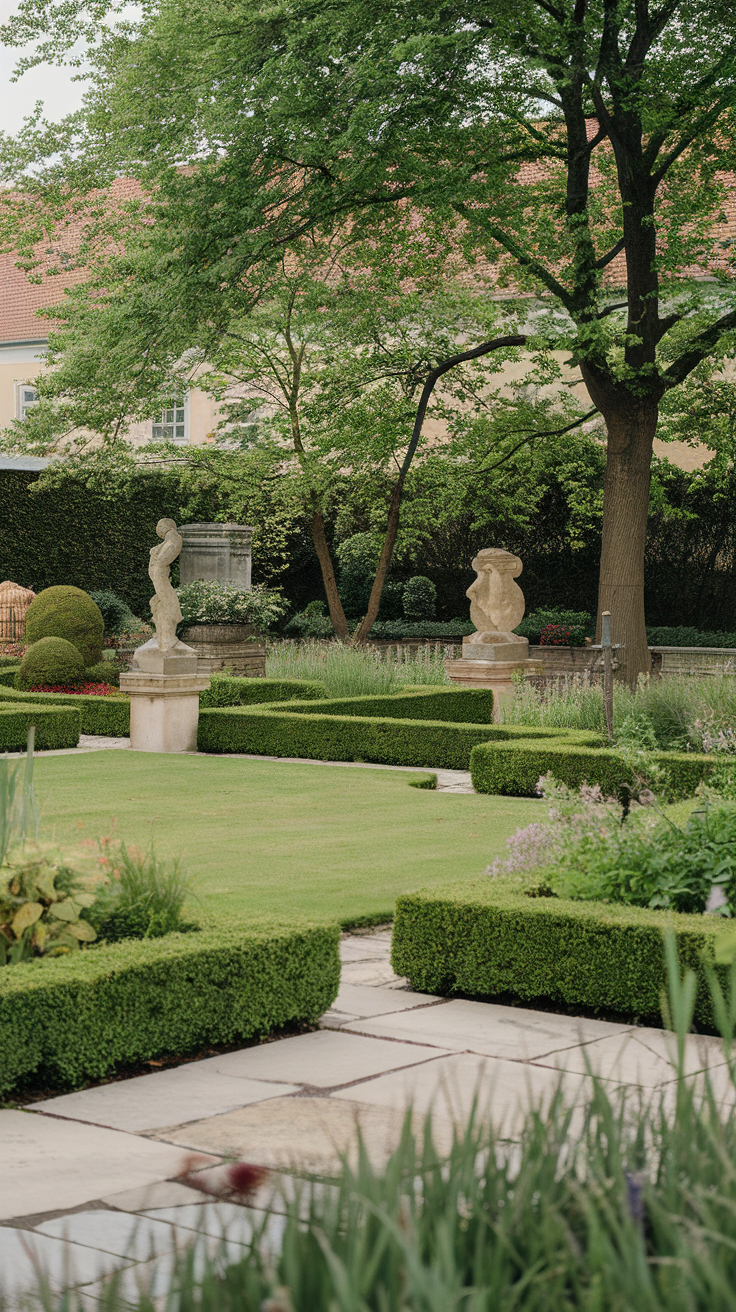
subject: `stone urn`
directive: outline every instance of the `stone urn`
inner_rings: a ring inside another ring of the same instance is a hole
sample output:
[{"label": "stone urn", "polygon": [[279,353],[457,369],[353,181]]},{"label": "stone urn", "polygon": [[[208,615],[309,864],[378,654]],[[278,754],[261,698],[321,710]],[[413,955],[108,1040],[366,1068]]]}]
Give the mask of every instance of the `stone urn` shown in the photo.
[{"label": "stone urn", "polygon": [[182,629],[181,640],[198,654],[198,670],[208,674],[226,671],[236,675],[250,677],[265,677],[266,650],[261,636],[252,625],[240,623],[200,623]]}]

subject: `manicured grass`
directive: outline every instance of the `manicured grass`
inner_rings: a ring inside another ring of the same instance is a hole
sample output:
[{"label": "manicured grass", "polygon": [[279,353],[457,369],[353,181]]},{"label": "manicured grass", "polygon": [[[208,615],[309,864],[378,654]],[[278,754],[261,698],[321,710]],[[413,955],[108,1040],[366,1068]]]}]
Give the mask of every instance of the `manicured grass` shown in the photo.
[{"label": "manicured grass", "polygon": [[217,911],[294,914],[346,923],[392,916],[397,895],[479,874],[494,856],[505,854],[505,841],[518,827],[546,817],[544,802],[506,797],[444,794],[409,787],[409,780],[424,773],[313,764],[300,765],[250,760],[108,751],[81,755],[36,758],[35,782],[42,813],[42,834],[71,840],[108,834],[114,819],[119,837],[145,846],[153,836],[160,855],[181,855],[203,905]]}]

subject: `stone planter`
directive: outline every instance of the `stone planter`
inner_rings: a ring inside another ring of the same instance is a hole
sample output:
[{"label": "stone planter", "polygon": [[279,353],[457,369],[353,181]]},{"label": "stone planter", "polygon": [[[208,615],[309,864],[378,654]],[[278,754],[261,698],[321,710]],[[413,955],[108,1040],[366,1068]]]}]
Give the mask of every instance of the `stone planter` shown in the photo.
[{"label": "stone planter", "polygon": [[252,625],[233,623],[219,624],[201,624],[190,626],[181,632],[181,640],[196,652],[199,660],[198,669],[201,674],[210,674],[227,670],[235,675],[251,677],[265,677],[266,648],[261,639]]},{"label": "stone planter", "polygon": [[180,526],[179,530],[183,543],[180,559],[180,581],[182,586],[197,580],[212,580],[224,583],[230,583],[239,588],[247,590],[251,588],[251,544],[253,532],[252,527],[229,523],[193,523]]}]

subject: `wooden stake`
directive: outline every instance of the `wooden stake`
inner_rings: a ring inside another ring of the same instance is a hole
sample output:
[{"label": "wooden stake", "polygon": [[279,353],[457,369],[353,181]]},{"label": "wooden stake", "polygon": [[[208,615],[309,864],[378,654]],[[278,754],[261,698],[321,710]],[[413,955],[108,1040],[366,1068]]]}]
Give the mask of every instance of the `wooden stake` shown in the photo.
[{"label": "wooden stake", "polygon": [[603,651],[604,691],[604,705],[607,731],[609,739],[613,740],[613,679],[612,654],[611,613],[605,610],[602,615],[601,628],[601,643]]}]

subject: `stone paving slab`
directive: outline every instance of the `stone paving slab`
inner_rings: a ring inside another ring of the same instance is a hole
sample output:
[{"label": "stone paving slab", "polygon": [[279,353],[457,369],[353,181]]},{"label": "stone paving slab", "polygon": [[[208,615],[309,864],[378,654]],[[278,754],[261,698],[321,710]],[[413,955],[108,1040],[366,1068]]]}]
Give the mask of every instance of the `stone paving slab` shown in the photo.
[{"label": "stone paving slab", "polygon": [[572,1105],[591,1082],[581,1075],[563,1075],[549,1068],[536,1068],[524,1063],[460,1053],[418,1066],[380,1076],[333,1095],[341,1100],[385,1108],[405,1108],[411,1105],[415,1112],[424,1115],[431,1112],[434,1120],[450,1120],[458,1125],[466,1122],[474,1105],[480,1118],[490,1120],[499,1135],[510,1138],[518,1135],[526,1112],[532,1107],[546,1107],[559,1088]]},{"label": "stone paving slab", "polygon": [[134,1135],[18,1110],[0,1110],[0,1137],[3,1164],[12,1163],[12,1172],[5,1175],[0,1198],[0,1219],[45,1214],[52,1211],[74,1208],[97,1199],[104,1193],[145,1186],[177,1174],[181,1166],[181,1153],[168,1145]]},{"label": "stone paving slab", "polygon": [[330,1089],[394,1069],[433,1058],[438,1055],[437,1047],[399,1044],[386,1040],[327,1030],[314,1032],[207,1059],[199,1065],[224,1074],[273,1081],[293,1082],[296,1072],[301,1085],[325,1089]]},{"label": "stone paving slab", "polygon": [[361,985],[349,983],[342,983],[338,994],[331,1008],[321,1019],[322,1026],[336,1027],[356,1019],[364,1019],[389,1013],[410,1011],[418,1007],[429,1006],[442,1000],[431,995],[416,993],[408,989],[402,990]]},{"label": "stone paving slab", "polygon": [[[558,1069],[573,1072],[585,1072],[586,1068],[605,1079],[613,1079],[622,1083],[639,1085],[645,1088],[655,1088],[674,1080],[676,1073],[676,1043],[674,1035],[662,1031],[642,1027],[627,1031],[625,1035],[603,1038],[579,1048],[574,1048],[548,1056],[545,1061]],[[721,1040],[713,1037],[690,1035],[685,1048],[684,1068],[686,1075],[725,1066],[726,1058]]]},{"label": "stone paving slab", "polygon": [[34,1232],[58,1239],[65,1239],[74,1244],[134,1261],[146,1261],[177,1248],[177,1232],[173,1226],[160,1219],[156,1220],[150,1214],[143,1217],[130,1213],[105,1209],[92,1209],[75,1213],[44,1222],[34,1228]]},{"label": "stone paving slab", "polygon": [[31,1109],[119,1130],[138,1133],[204,1118],[298,1089],[299,1085],[272,1084],[222,1073],[205,1062],[191,1062],[172,1069],[98,1086],[34,1103]]},{"label": "stone paving slab", "polygon": [[69,1286],[91,1283],[122,1265],[120,1258],[99,1252],[92,1248],[65,1242],[59,1238],[0,1225],[0,1295],[8,1299],[12,1309],[21,1294],[36,1287],[45,1279],[54,1291]]},{"label": "stone paving slab", "polygon": [[339,1174],[342,1152],[355,1161],[358,1125],[371,1160],[377,1165],[386,1161],[399,1141],[404,1119],[404,1109],[396,1106],[363,1106],[356,1102],[343,1100],[339,1094],[332,1098],[315,1096],[274,1099],[158,1135],[187,1149],[223,1156],[233,1155],[259,1165],[330,1177]]},{"label": "stone paving slab", "polygon": [[351,1032],[415,1043],[435,1044],[446,1049],[525,1061],[541,1057],[560,1049],[571,1048],[631,1032],[630,1026],[602,1021],[465,1000],[452,1000],[436,1005],[349,1024]]}]

